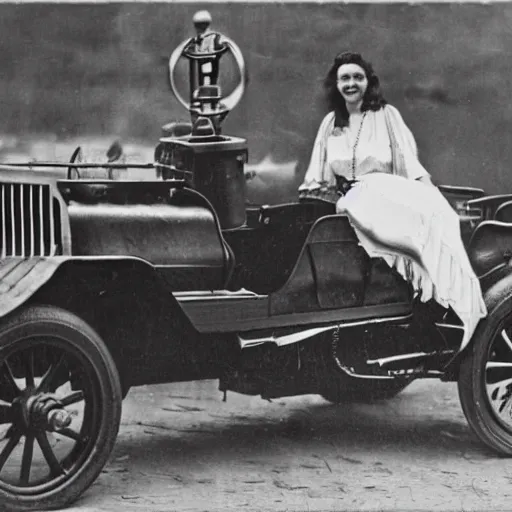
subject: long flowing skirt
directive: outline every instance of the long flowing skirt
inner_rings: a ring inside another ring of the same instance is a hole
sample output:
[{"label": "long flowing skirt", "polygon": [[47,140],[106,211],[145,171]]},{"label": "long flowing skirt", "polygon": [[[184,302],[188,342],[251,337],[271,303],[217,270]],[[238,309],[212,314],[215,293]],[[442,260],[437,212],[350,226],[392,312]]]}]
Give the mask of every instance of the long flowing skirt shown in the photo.
[{"label": "long flowing skirt", "polygon": [[472,268],[461,238],[459,217],[437,188],[398,176],[380,173],[371,173],[361,177],[360,181],[337,203],[337,212],[347,214],[361,245],[371,257],[381,257],[411,283],[417,296],[425,302],[433,298],[444,308],[451,307],[461,320],[464,330],[461,351],[469,341],[480,319],[486,316],[487,312],[479,282]]}]

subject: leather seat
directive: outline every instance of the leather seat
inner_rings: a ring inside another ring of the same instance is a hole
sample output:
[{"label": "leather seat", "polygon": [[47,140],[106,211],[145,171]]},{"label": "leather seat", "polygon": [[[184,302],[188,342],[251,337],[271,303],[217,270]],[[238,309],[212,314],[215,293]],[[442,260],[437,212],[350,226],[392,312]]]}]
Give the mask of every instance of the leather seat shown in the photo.
[{"label": "leather seat", "polygon": [[229,284],[229,290],[245,288],[260,294],[268,294],[277,290],[285,283],[293,269],[299,255],[303,248],[304,242],[314,222],[321,217],[334,213],[334,205],[320,202],[305,203],[301,202],[277,205],[265,206],[256,209],[248,210],[247,225],[240,229],[224,231],[223,235],[229,245],[233,250],[236,263],[234,272]]},{"label": "leather seat", "polygon": [[474,270],[478,277],[481,278],[493,270],[509,264],[512,259],[512,224],[496,221],[483,221],[475,230],[469,243],[468,254]]},{"label": "leather seat", "polygon": [[512,201],[507,201],[499,206],[495,213],[494,220],[501,222],[512,223]]}]

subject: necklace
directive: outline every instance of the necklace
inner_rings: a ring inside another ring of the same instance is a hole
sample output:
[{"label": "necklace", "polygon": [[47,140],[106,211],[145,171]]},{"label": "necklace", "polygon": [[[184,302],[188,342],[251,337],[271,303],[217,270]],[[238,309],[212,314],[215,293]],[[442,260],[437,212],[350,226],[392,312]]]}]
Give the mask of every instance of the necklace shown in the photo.
[{"label": "necklace", "polygon": [[366,117],[367,111],[363,112],[363,116],[361,121],[353,148],[352,167],[352,180],[355,180],[356,158],[356,150],[358,145],[365,117]]}]

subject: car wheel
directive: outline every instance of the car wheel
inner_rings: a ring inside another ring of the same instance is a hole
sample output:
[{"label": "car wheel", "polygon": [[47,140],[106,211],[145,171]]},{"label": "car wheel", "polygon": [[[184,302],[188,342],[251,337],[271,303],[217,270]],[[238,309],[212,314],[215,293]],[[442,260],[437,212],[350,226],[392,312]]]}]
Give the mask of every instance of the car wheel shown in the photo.
[{"label": "car wheel", "polygon": [[473,337],[472,344],[468,349],[461,363],[458,381],[459,395],[463,411],[472,430],[480,440],[493,450],[502,455],[511,456],[512,452],[512,313],[509,302],[503,304],[496,310],[480,323]]},{"label": "car wheel", "polygon": [[340,374],[335,377],[325,388],[322,393],[323,398],[333,403],[370,403],[376,401],[390,399],[396,396],[402,391],[411,383],[413,379],[396,378],[392,379],[362,379]]},{"label": "car wheel", "polygon": [[64,507],[73,501],[92,484],[106,463],[116,440],[120,422],[122,401],[120,381],[115,364],[99,335],[85,322],[70,312],[50,306],[33,306],[11,315],[0,323],[0,501],[6,509],[15,511],[46,510]]}]

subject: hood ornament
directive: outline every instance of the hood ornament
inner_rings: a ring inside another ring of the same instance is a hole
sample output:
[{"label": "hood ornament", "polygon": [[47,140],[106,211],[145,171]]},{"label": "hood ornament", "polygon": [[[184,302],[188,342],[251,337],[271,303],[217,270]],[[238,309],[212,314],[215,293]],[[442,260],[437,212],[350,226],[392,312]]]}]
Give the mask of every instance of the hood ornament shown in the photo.
[{"label": "hood ornament", "polygon": [[[212,19],[210,13],[204,9],[194,14],[193,21],[196,35],[182,42],[173,52],[169,61],[169,74],[171,89],[176,98],[190,113],[193,126],[200,125],[204,128],[205,124],[211,125],[215,135],[219,135],[221,131],[221,123],[240,101],[244,93],[245,87],[245,62],[240,48],[229,37],[210,29]],[[220,63],[222,56],[228,52],[232,54],[239,72],[239,81],[234,90],[228,96],[223,97],[220,81]],[[175,80],[175,74],[177,63],[182,58],[189,60],[189,98],[185,99],[179,92]]]}]

